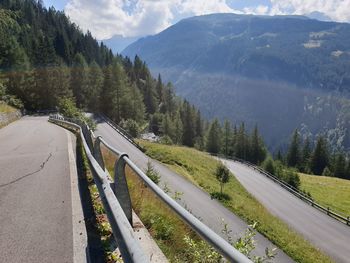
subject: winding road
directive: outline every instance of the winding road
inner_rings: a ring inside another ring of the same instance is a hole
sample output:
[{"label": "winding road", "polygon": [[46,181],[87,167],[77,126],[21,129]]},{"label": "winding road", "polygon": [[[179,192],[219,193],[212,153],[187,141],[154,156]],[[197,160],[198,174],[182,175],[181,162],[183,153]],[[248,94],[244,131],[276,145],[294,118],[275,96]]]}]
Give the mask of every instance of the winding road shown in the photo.
[{"label": "winding road", "polygon": [[[202,221],[217,233],[221,235],[221,231],[223,227],[222,222],[223,218],[233,232],[233,236],[237,238],[243,234],[248,227],[246,223],[215,200],[212,200],[208,194],[181,176],[172,171],[165,166],[154,160],[151,160],[155,168],[159,173],[161,177],[161,182],[166,184],[173,192],[176,191],[183,192],[181,204],[186,206],[194,215],[202,219]],[[133,145],[117,132],[108,124],[101,119],[96,119],[98,123],[96,132],[94,134],[102,136],[104,140],[119,150],[128,154],[131,160],[142,169],[145,169],[147,165],[147,161],[150,160],[146,155]],[[275,247],[270,241],[258,233],[256,239],[257,243],[257,247],[254,252],[259,255],[263,255],[266,247],[272,248]],[[285,263],[294,262],[282,250],[277,250],[278,254],[274,262],[281,262]]]},{"label": "winding road", "polygon": [[25,262],[86,262],[86,232],[80,200],[74,150],[75,146],[75,138],[71,133],[60,127],[48,122],[48,117],[24,117],[0,130],[0,262],[12,263]]},{"label": "winding road", "polygon": [[246,189],[272,213],[284,221],[308,240],[327,254],[337,262],[350,262],[350,227],[330,217],[307,204],[266,177],[246,165],[234,161],[221,159]]}]

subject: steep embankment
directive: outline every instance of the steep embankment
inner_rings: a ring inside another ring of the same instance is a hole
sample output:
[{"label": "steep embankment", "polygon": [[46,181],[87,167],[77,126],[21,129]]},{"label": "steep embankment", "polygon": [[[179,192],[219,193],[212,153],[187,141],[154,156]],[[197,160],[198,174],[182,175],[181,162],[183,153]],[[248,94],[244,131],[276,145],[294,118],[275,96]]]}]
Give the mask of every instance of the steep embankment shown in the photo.
[{"label": "steep embankment", "polygon": [[5,126],[10,123],[16,120],[21,117],[21,112],[18,110],[4,103],[0,102],[0,128]]}]

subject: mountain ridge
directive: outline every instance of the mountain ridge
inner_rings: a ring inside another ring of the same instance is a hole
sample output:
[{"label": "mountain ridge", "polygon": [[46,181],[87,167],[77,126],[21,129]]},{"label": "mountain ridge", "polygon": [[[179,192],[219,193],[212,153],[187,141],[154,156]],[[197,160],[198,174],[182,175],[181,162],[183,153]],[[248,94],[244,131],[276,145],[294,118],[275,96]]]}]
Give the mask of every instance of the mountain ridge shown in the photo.
[{"label": "mountain ridge", "polygon": [[[350,144],[349,133],[348,100],[350,89],[350,25],[346,23],[328,22],[320,21],[303,16],[263,16],[228,14],[213,14],[185,19],[156,35],[141,39],[127,47],[121,54],[132,57],[137,54],[148,64],[154,74],[161,73],[163,79],[174,83],[178,94],[198,106],[204,115],[209,118],[220,117],[221,120],[229,119],[235,123],[245,120],[250,128],[258,124],[272,151],[284,147],[294,129],[298,128],[304,137],[310,136],[313,140],[320,134],[325,134],[336,148],[348,148]],[[283,105],[289,105],[290,110],[286,111]],[[264,104],[255,102],[263,99]],[[274,116],[272,121],[267,116]],[[265,95],[270,93],[270,99]]]}]

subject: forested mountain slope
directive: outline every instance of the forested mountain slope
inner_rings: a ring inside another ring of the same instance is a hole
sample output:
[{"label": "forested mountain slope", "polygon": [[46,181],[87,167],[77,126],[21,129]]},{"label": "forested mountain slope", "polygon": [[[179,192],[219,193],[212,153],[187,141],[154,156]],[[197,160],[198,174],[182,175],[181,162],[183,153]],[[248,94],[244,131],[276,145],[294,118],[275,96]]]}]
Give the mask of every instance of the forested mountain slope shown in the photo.
[{"label": "forested mountain slope", "polygon": [[257,123],[271,149],[275,149],[285,145],[294,128],[299,128],[303,135],[315,137],[324,132],[334,147],[350,146],[349,128],[350,114],[350,103],[348,99],[350,88],[350,25],[345,23],[323,22],[300,16],[277,16],[273,17],[229,14],[213,14],[185,19],[157,35],[141,39],[125,49],[122,54],[130,56],[137,54],[146,61],[154,74],[160,72],[164,79],[173,81],[177,92],[196,105],[209,118],[216,116],[236,122],[245,121],[251,127]]},{"label": "forested mountain slope", "polygon": [[135,135],[150,122],[152,130],[159,134],[168,135],[173,142],[193,146],[196,140],[203,141],[203,121],[199,111],[187,102],[174,95],[172,84],[164,84],[159,76],[157,80],[152,77],[146,64],[137,57],[131,59],[120,56],[114,56],[111,50],[102,43],[98,43],[89,32],[85,34],[62,13],[52,8],[46,9],[41,1],[31,0],[2,0],[0,6],[0,99],[18,107],[23,107],[28,110],[41,110],[56,109],[61,106],[70,107],[76,105],[83,111],[103,112],[115,121],[126,128]]}]

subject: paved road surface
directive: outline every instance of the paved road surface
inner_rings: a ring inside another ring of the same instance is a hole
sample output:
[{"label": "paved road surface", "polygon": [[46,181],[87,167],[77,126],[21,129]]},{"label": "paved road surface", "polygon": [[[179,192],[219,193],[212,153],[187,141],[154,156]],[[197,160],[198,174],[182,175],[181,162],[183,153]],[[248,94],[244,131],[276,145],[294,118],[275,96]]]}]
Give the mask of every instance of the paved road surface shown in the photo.
[{"label": "paved road surface", "polygon": [[225,164],[235,175],[245,188],[257,198],[269,211],[283,220],[309,240],[317,247],[324,251],[329,255],[337,262],[350,262],[350,227],[343,224],[312,207],[308,205],[275,183],[271,180],[243,164],[234,161],[224,160]]},{"label": "paved road surface", "polygon": [[53,124],[47,123],[47,117],[25,117],[0,130],[0,262],[12,263],[25,262],[74,262],[73,258],[78,262],[84,262],[85,244],[86,235],[84,223],[77,223],[83,218],[77,185],[77,176],[73,149],[74,143],[73,136],[64,129]]},{"label": "paved road surface", "polygon": [[[168,187],[174,191],[179,191],[184,193],[182,199],[195,216],[202,218],[203,222],[219,234],[221,234],[222,226],[221,219],[223,218],[232,230],[236,237],[240,236],[244,232],[247,227],[247,224],[228,210],[215,200],[211,200],[210,196],[206,193],[192,184],[181,176],[171,171],[166,167],[155,161],[152,161],[154,166],[161,176],[161,181],[167,183]],[[100,135],[109,143],[119,150],[127,153],[132,161],[134,161],[137,165],[143,169],[145,169],[149,158],[119,134],[105,122],[102,122],[97,125],[96,135]],[[256,237],[258,244],[256,252],[260,255],[263,255],[266,247],[275,247],[272,243],[259,234]],[[278,255],[274,262],[282,262],[284,263],[293,262],[286,254],[279,250]]]}]

